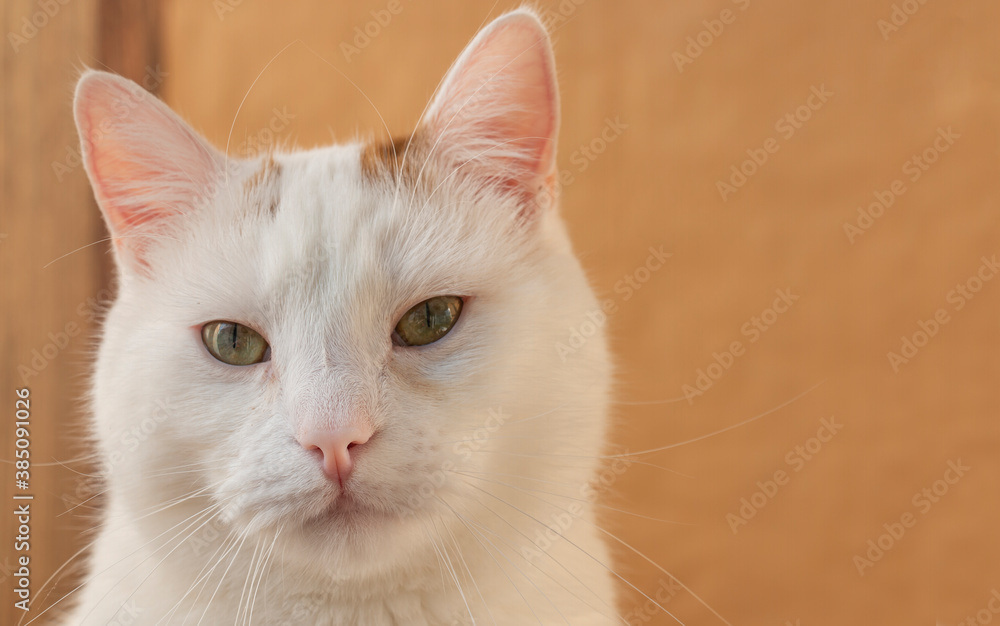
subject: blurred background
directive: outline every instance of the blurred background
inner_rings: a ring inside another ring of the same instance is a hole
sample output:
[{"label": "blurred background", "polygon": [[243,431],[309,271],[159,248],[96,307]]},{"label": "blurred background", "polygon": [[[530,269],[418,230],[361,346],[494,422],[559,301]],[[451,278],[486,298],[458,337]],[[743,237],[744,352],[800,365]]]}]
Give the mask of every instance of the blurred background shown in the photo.
[{"label": "blurred background", "polygon": [[[689,625],[952,624],[1000,619],[1000,420],[1000,262],[1000,5],[991,1],[863,0],[803,2],[792,0],[554,0],[535,2],[552,28],[562,95],[563,210],[577,250],[598,292],[618,305],[606,324],[620,368],[612,452],[670,448],[633,457],[602,474],[598,489],[606,506],[682,523],[668,524],[608,510],[601,524],[617,537],[614,569]],[[280,144],[309,147],[381,132],[411,130],[439,79],[480,25],[519,3],[371,0],[348,2],[5,0],[3,7],[3,200],[0,229],[4,459],[12,458],[15,389],[31,388],[33,474],[32,577],[38,611],[74,586],[72,565],[55,587],[40,585],[82,545],[101,500],[80,436],[85,385],[101,302],[110,299],[110,259],[104,228],[79,161],[71,108],[73,82],[84,65],[119,72],[156,93],[217,145],[240,157]],[[15,624],[21,612],[12,607],[14,519],[3,515],[0,623]],[[628,624],[677,623],[631,590],[619,607]],[[1,480],[7,510],[14,490],[12,467]],[[653,249],[669,259],[649,263]]]}]

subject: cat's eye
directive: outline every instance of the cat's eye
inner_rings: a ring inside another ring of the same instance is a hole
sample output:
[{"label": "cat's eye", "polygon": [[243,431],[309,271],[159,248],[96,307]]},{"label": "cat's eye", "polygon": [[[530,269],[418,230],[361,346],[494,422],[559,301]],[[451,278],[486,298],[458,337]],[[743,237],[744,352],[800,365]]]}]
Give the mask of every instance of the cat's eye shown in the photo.
[{"label": "cat's eye", "polygon": [[420,346],[430,344],[444,337],[453,327],[459,318],[463,304],[462,298],[457,296],[438,296],[424,301],[414,306],[405,313],[396,325],[393,337],[395,342],[404,346]]},{"label": "cat's eye", "polygon": [[202,329],[202,337],[205,345],[211,354],[218,360],[231,365],[242,366],[251,365],[265,361],[269,357],[270,351],[267,341],[256,331],[244,325],[238,323],[225,321],[213,321],[204,325]]}]

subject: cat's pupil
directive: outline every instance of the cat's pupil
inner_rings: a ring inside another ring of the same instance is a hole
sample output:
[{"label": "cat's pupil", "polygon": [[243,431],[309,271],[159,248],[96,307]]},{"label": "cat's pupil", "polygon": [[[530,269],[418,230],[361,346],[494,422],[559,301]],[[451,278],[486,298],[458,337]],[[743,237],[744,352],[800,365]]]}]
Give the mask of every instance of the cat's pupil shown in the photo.
[{"label": "cat's pupil", "polygon": [[452,328],[457,321],[462,309],[463,299],[457,296],[438,296],[427,300],[413,307],[403,315],[397,324],[394,334],[394,342],[406,346],[418,346],[430,344],[444,337]]},{"label": "cat's pupil", "polygon": [[203,327],[202,334],[203,341],[211,354],[218,360],[231,365],[250,365],[267,360],[269,353],[269,347],[267,341],[257,332],[251,328],[234,322],[216,321],[207,324]]}]

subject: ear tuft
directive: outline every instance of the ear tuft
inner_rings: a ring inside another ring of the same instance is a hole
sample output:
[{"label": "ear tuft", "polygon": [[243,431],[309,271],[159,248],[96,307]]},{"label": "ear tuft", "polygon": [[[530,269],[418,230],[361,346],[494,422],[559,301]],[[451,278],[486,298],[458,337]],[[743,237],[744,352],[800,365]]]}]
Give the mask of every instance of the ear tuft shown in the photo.
[{"label": "ear tuft", "polygon": [[533,12],[523,9],[501,16],[483,29],[466,48],[450,70],[428,110],[426,125],[433,149],[449,168],[457,168],[519,194],[533,206],[542,192],[552,192],[555,181],[555,154],[559,122],[557,85],[551,44],[545,28]]},{"label": "ear tuft", "polygon": [[81,144],[82,159],[99,205],[104,215],[121,261],[127,266],[134,265],[145,267],[142,254],[155,236],[165,234],[175,222],[204,202],[214,190],[223,172],[225,159],[164,104],[137,84],[114,74],[90,70],[83,75],[77,85],[74,102],[74,113]]}]

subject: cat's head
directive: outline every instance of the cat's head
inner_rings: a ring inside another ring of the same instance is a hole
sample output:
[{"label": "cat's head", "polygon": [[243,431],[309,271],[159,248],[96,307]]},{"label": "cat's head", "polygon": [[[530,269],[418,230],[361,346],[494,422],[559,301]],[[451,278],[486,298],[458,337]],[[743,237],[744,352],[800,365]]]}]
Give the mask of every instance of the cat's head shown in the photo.
[{"label": "cat's head", "polygon": [[127,80],[102,72],[86,72],[76,90],[75,110],[87,172],[111,233],[119,274],[119,296],[108,315],[95,376],[95,432],[117,505],[141,515],[205,508],[238,534],[281,532],[282,540],[341,564],[359,566],[358,553],[374,568],[385,562],[377,556],[417,549],[496,487],[483,480],[506,475],[586,481],[603,438],[609,368],[601,332],[568,354],[558,346],[599,307],[572,252],[556,207],[557,88],[549,37],[533,13],[519,10],[495,20],[474,39],[447,75],[416,130],[407,140],[364,142],[246,160],[227,159],[164,105]]}]

